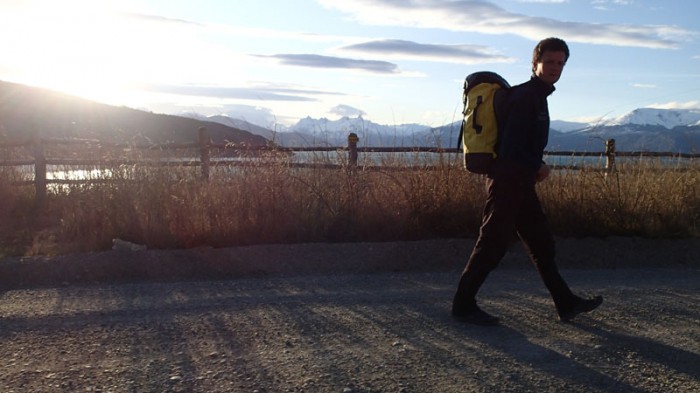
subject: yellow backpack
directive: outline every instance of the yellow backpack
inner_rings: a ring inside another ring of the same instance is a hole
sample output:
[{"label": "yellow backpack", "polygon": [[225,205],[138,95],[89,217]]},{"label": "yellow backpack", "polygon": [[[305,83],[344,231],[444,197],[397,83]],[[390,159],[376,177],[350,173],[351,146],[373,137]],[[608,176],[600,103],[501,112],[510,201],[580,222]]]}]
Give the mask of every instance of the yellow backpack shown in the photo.
[{"label": "yellow backpack", "polygon": [[496,155],[496,148],[498,140],[499,128],[498,119],[502,117],[503,105],[510,87],[506,80],[494,72],[483,71],[470,74],[466,77],[463,90],[464,116],[458,142],[463,144],[464,160],[465,168],[472,173],[487,174]]}]

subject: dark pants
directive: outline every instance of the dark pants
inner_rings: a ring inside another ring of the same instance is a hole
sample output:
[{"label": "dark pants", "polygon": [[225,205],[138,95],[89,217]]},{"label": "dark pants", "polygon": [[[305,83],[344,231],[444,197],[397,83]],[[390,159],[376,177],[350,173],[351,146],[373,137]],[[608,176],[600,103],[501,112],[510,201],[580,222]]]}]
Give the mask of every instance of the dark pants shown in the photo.
[{"label": "dark pants", "polygon": [[479,237],[461,277],[452,307],[457,310],[464,310],[476,305],[476,295],[487,276],[499,263],[504,256],[515,231],[521,240],[551,295],[558,311],[566,310],[572,307],[575,297],[559,273],[555,261],[555,246],[553,237],[535,189],[535,180],[532,174],[500,166],[491,173],[486,182],[488,194],[483,214]]}]

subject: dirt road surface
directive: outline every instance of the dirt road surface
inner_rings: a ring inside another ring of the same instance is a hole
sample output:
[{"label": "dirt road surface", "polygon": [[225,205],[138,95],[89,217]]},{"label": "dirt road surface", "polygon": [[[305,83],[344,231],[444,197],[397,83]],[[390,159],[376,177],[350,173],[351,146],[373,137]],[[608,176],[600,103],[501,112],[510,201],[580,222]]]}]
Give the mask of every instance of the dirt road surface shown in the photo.
[{"label": "dirt road surface", "polygon": [[[431,269],[387,271],[324,271],[320,273],[227,276],[225,280],[103,283],[66,283],[56,286],[16,286],[0,293],[0,392],[499,392],[700,392],[700,271],[694,267],[562,269],[562,273],[577,293],[604,295],[605,301],[601,308],[568,324],[558,322],[551,301],[533,269],[526,266],[506,266],[493,272],[481,293],[482,307],[503,319],[502,327],[480,327],[461,324],[450,319],[449,306],[459,272],[457,265]],[[148,256],[137,252],[132,258]]]}]

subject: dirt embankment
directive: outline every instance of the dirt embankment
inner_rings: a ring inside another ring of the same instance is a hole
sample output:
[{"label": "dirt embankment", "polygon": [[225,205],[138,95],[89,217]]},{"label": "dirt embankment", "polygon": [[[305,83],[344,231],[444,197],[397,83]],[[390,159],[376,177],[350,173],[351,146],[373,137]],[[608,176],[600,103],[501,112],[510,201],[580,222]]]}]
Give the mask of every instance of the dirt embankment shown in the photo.
[{"label": "dirt embankment", "polygon": [[[28,287],[61,286],[70,284],[221,279],[246,276],[293,275],[352,272],[427,271],[461,269],[473,245],[472,239],[436,239],[423,241],[378,243],[326,243],[271,245],[225,248],[203,248],[183,250],[129,250],[128,246],[108,251],[51,257],[5,258],[0,260],[0,288],[10,289]],[[604,268],[608,269],[648,267],[700,267],[700,239],[652,239],[613,237],[610,238],[557,239],[558,264],[562,268]],[[529,262],[520,245],[515,242],[500,267],[527,267]]]}]

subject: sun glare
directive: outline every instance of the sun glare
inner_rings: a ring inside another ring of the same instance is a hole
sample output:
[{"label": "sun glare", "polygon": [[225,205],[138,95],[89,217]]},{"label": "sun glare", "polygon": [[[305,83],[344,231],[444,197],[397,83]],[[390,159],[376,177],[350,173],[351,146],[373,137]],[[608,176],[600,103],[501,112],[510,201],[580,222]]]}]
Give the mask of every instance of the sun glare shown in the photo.
[{"label": "sun glare", "polygon": [[0,46],[5,56],[11,56],[12,69],[6,70],[17,82],[44,87],[103,102],[120,102],[129,84],[145,77],[143,63],[137,59],[152,55],[153,50],[148,48],[148,42],[142,42],[143,26],[136,22],[131,23],[125,15],[108,6],[108,2],[80,1],[62,2],[41,1],[24,3],[14,9],[12,15],[6,15],[7,20],[0,27],[0,33],[6,38],[0,38]]}]

